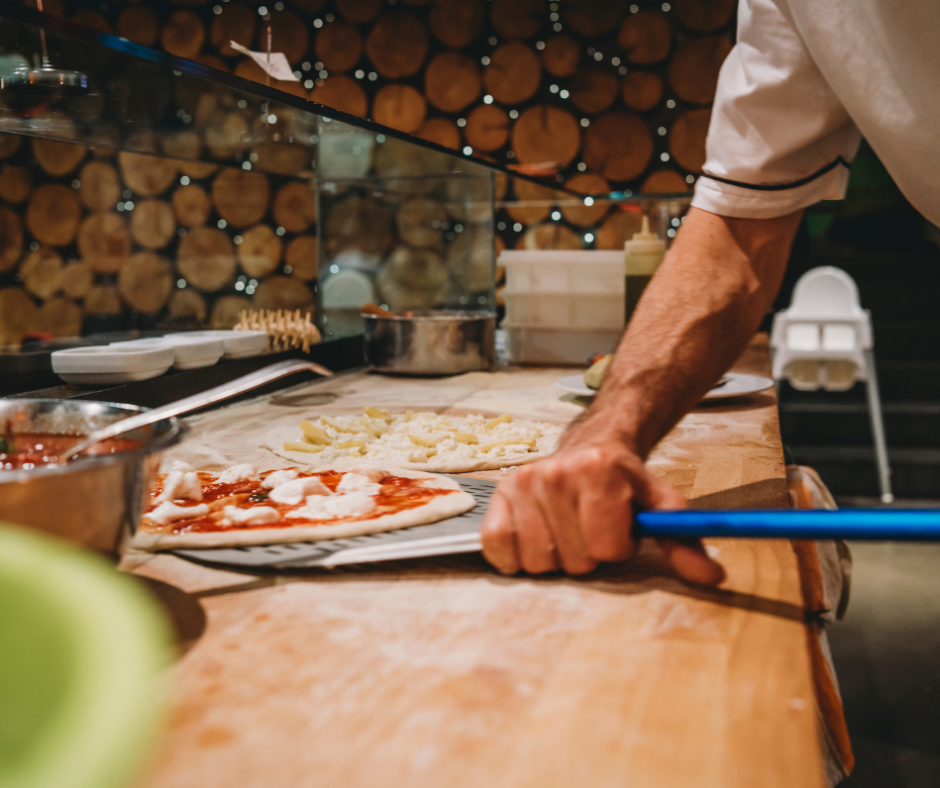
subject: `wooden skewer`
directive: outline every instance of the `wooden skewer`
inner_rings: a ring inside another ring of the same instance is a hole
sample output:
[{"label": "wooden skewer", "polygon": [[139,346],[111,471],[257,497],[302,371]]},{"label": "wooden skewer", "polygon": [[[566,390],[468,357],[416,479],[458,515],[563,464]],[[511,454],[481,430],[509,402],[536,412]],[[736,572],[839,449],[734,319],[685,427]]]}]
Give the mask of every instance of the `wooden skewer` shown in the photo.
[{"label": "wooden skewer", "polygon": [[320,330],[311,322],[311,312],[298,309],[291,311],[279,310],[243,310],[239,316],[239,322],[234,326],[234,330],[262,330],[268,333],[271,352],[280,352],[290,349],[301,348],[305,353],[309,353],[311,344],[319,343],[321,339]]}]

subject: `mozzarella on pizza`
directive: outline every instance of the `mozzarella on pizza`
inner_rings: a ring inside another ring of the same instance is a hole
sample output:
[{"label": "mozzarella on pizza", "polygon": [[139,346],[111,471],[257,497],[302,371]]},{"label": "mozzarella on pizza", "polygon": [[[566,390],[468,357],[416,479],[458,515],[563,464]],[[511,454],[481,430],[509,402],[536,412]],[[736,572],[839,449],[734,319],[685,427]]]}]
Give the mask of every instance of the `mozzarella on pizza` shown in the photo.
[{"label": "mozzarella on pizza", "polygon": [[168,473],[159,475],[148,506],[134,539],[134,547],[151,550],[183,548],[221,547],[340,538],[430,523],[466,512],[475,506],[473,497],[451,478],[368,464],[356,465],[343,471],[331,469],[305,470],[290,468],[258,472],[248,465],[233,466],[219,474],[195,471],[179,462]]}]

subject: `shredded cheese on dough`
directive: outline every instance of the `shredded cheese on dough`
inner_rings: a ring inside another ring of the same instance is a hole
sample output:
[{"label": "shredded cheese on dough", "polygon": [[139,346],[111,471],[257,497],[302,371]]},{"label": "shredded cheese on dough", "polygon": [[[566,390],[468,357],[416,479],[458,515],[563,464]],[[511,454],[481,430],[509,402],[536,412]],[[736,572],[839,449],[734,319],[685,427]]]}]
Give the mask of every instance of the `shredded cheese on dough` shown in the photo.
[{"label": "shredded cheese on dough", "polygon": [[284,450],[317,455],[317,464],[344,457],[360,457],[392,463],[405,461],[422,465],[434,456],[439,463],[473,465],[478,462],[495,460],[522,462],[533,454],[549,454],[553,449],[562,428],[549,424],[514,420],[511,414],[506,413],[492,419],[482,416],[450,417],[435,413],[407,411],[403,414],[391,414],[377,407],[365,407],[359,416],[320,416],[315,424],[308,420],[301,422],[297,440],[283,441]]},{"label": "shredded cheese on dough", "polygon": [[324,445],[331,445],[332,442],[326,432],[320,427],[319,427],[305,420],[300,423],[300,427],[306,440],[313,444]]},{"label": "shredded cheese on dough", "polygon": [[486,426],[486,430],[491,430],[500,425],[506,423],[511,423],[513,420],[510,414],[506,413],[490,421]]},{"label": "shredded cheese on dough", "polygon": [[284,451],[294,451],[308,453],[317,453],[322,451],[326,447],[322,445],[313,445],[302,442],[285,441],[283,445]]}]

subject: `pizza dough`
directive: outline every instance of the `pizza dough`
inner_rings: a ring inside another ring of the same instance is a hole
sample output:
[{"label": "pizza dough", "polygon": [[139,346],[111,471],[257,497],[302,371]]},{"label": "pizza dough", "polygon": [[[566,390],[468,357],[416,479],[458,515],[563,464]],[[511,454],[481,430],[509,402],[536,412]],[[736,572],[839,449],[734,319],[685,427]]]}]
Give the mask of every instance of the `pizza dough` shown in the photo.
[{"label": "pizza dough", "polygon": [[452,417],[429,412],[396,414],[367,406],[361,416],[329,416],[313,417],[299,424],[275,428],[266,435],[263,445],[276,454],[293,462],[318,467],[352,459],[362,462],[390,463],[402,468],[443,473],[455,473],[494,469],[529,463],[544,457],[555,450],[562,428],[551,424],[518,420],[507,414],[492,419],[479,415]]},{"label": "pizza dough", "polygon": [[345,538],[431,523],[467,512],[475,506],[474,498],[453,479],[391,467],[359,464],[342,471],[331,469],[316,471],[291,468],[259,472],[249,465],[236,465],[218,474],[194,471],[183,463],[176,463],[169,473],[160,475],[148,508],[135,535],[132,546],[145,550],[226,547]]}]

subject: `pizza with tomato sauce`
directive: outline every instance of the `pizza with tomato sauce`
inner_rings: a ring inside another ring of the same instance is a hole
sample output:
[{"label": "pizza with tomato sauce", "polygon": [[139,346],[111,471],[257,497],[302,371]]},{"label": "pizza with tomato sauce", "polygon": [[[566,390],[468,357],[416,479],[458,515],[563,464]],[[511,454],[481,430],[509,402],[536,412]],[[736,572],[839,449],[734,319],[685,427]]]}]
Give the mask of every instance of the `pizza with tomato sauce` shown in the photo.
[{"label": "pizza with tomato sauce", "polygon": [[183,463],[175,463],[168,473],[158,475],[148,506],[134,539],[134,547],[148,550],[225,547],[342,538],[431,523],[471,510],[475,500],[455,480],[438,475],[371,465],[355,465],[345,470],[288,468],[258,472],[250,465],[236,465],[218,474],[196,471]]}]

